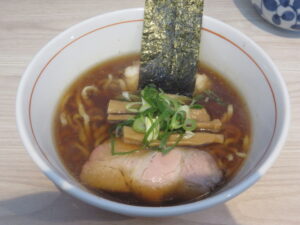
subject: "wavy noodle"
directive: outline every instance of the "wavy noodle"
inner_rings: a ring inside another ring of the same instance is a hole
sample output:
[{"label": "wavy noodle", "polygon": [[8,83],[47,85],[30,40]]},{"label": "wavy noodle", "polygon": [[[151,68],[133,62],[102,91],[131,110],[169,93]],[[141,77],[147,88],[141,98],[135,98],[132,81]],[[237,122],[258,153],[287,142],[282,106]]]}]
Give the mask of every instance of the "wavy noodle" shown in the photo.
[{"label": "wavy noodle", "polygon": [[100,144],[109,137],[109,131],[108,133],[109,125],[107,124],[103,124],[93,133],[94,135],[94,139],[95,139],[94,143],[94,147],[98,146]]},{"label": "wavy noodle", "polygon": [[83,146],[87,146],[89,145],[88,141],[87,136],[84,129],[83,128],[82,126],[79,130],[78,128],[78,135],[79,141],[83,144],[85,145]]},{"label": "wavy noodle", "polygon": [[88,92],[89,93],[97,93],[99,91],[97,87],[93,85],[88,85],[90,86],[86,86],[82,89],[81,93],[81,97],[85,100],[88,100],[89,98]]},{"label": "wavy noodle", "polygon": [[63,112],[61,113],[59,118],[60,118],[61,125],[64,126],[68,125],[68,121],[66,117],[66,114]]},{"label": "wavy noodle", "polygon": [[243,158],[243,159],[247,157],[247,154],[243,152],[238,152],[237,150],[236,154],[238,157]]},{"label": "wavy noodle", "polygon": [[63,109],[69,100],[71,96],[70,92],[69,94],[67,94],[62,98],[61,102],[60,107]]},{"label": "wavy noodle", "polygon": [[108,134],[109,125],[107,124],[101,124],[101,126],[100,126],[95,130],[93,134],[95,139],[99,137],[100,136],[104,136],[102,135]]},{"label": "wavy noodle", "polygon": [[[88,130],[88,124],[89,126],[90,119],[89,115],[85,112],[85,110],[84,106],[80,100],[78,100],[77,103],[79,115],[83,118],[84,125]],[[79,99],[78,97],[77,99]]]},{"label": "wavy noodle", "polygon": [[126,83],[123,79],[119,78],[117,78],[115,79],[110,73],[102,85],[102,89],[105,91],[111,90],[126,91],[128,90]]},{"label": "wavy noodle", "polygon": [[217,158],[217,163],[218,167],[224,169],[225,166],[224,165],[223,161],[219,158]]},{"label": "wavy noodle", "polygon": [[240,141],[234,138],[227,138],[226,140],[225,138],[224,145],[228,146],[237,142],[238,141]]},{"label": "wavy noodle", "polygon": [[90,116],[91,117],[91,121],[102,121],[106,118],[104,117],[106,116],[102,115],[98,114],[100,115]]},{"label": "wavy noodle", "polygon": [[96,147],[101,144],[101,143],[107,139],[108,139],[109,135],[106,133],[103,134],[105,135],[99,136],[100,137],[96,139],[94,143],[94,147]]},{"label": "wavy noodle", "polygon": [[93,105],[89,107],[88,105],[86,108],[86,112],[89,116],[90,117],[90,121],[93,122],[102,120],[106,119],[107,115],[106,116],[106,111],[104,111],[105,109],[101,107],[101,108],[96,106],[94,102]]},{"label": "wavy noodle", "polygon": [[250,144],[250,140],[248,135],[246,135],[243,139],[243,150],[248,150]]},{"label": "wavy noodle", "polygon": [[231,120],[232,117],[234,112],[233,105],[231,104],[227,106],[227,112],[225,113],[224,114],[221,119],[221,122],[224,123],[225,123]]},{"label": "wavy noodle", "polygon": [[233,147],[226,147],[227,152],[226,155],[226,159],[228,162],[226,166],[225,173],[226,176],[229,177],[236,172],[240,165],[243,160],[242,158],[238,156],[239,153],[237,148]]},{"label": "wavy noodle", "polygon": [[84,126],[82,121],[83,121],[82,117],[77,113],[72,116],[72,118],[69,114],[70,121],[71,120],[70,124],[73,130],[75,130],[78,136],[78,138],[81,144],[82,144],[86,147],[88,147],[88,141],[87,136],[85,132]]},{"label": "wavy noodle", "polygon": [[76,147],[82,152],[86,151],[85,155],[90,152],[87,149],[91,150],[102,142],[108,138],[108,125],[103,125],[99,126],[99,121],[103,121],[105,118],[103,111],[98,109],[94,112],[91,113],[96,115],[90,116],[85,107],[83,103],[83,98],[87,98],[87,92],[91,91],[95,91],[97,90],[90,86],[85,86],[89,88],[87,88],[77,92],[75,99],[77,108],[77,112],[72,115],[68,114],[66,116],[66,120],[68,124],[75,130],[78,136],[78,143],[76,143]]},{"label": "wavy noodle", "polygon": [[72,117],[72,118],[74,121],[78,121],[82,120],[82,118],[80,114],[79,113],[75,113]]},{"label": "wavy noodle", "polygon": [[75,144],[74,142],[74,147],[75,147],[80,150],[80,151],[82,154],[83,155],[87,158],[88,157],[90,153],[85,146],[83,146],[77,142]]},{"label": "wavy noodle", "polygon": [[235,141],[235,143],[239,141],[242,135],[242,134],[241,130],[237,127],[231,124],[224,124],[224,128],[223,126],[224,131],[224,135],[226,139],[234,139]]},{"label": "wavy noodle", "polygon": [[234,147],[227,147],[227,148],[230,152],[234,153],[238,152],[238,149]]},{"label": "wavy noodle", "polygon": [[226,155],[227,160],[229,161],[233,161],[234,158],[233,154],[230,153]]},{"label": "wavy noodle", "polygon": [[[229,146],[234,146],[238,144],[240,141],[241,136],[242,134],[240,130],[235,126],[227,124],[224,129],[224,134],[226,138],[224,142],[224,147],[226,151],[226,152],[230,152],[234,155],[236,155],[236,151],[237,152],[239,151],[235,148]],[[226,157],[228,161],[233,161],[233,159],[231,160],[229,160],[233,157],[229,157],[228,159],[228,154]]]},{"label": "wavy noodle", "polygon": [[105,81],[103,85],[103,89],[106,90],[111,83],[113,79],[113,76],[110,74],[109,74],[107,79]]},{"label": "wavy noodle", "polygon": [[90,118],[88,114],[86,113],[85,108],[82,102],[81,103],[80,95],[77,94],[76,99],[76,105],[77,103],[78,111],[79,115],[83,118],[83,121],[84,127],[87,133],[89,133],[89,128]]},{"label": "wavy noodle", "polygon": [[67,125],[73,128],[73,129],[77,129],[78,125],[77,121],[74,122],[74,121],[73,117],[69,114],[65,114],[67,122]]},{"label": "wavy noodle", "polygon": [[210,147],[209,146],[209,151],[214,157],[217,161],[218,166],[223,170],[224,170],[226,176],[228,177],[234,173],[237,169],[239,167],[240,163],[243,160],[237,156],[238,149],[236,147],[232,147],[226,146],[222,144],[217,144]]},{"label": "wavy noodle", "polygon": [[[101,79],[97,80],[97,81],[96,85],[99,87],[103,87],[103,85],[106,81],[106,79]],[[100,90],[99,89],[99,91],[100,91]]]},{"label": "wavy noodle", "polygon": [[76,95],[76,101],[78,113],[83,121],[82,123],[82,121],[78,119],[79,124],[80,124],[78,132],[80,140],[86,147],[90,147],[93,140],[91,140],[91,136],[90,121],[91,123],[89,115],[87,114],[84,106],[81,100],[81,97],[79,91]]}]

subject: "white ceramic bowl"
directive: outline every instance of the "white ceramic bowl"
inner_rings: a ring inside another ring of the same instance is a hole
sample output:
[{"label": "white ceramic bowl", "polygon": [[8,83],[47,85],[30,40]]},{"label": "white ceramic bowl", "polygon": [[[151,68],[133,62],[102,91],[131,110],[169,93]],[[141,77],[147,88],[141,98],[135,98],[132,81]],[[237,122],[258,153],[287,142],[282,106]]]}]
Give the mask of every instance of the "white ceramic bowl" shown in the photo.
[{"label": "white ceramic bowl", "polygon": [[233,28],[212,18],[204,17],[202,35],[200,60],[220,72],[232,82],[246,99],[251,113],[253,128],[253,142],[249,157],[243,167],[232,181],[211,196],[203,200],[192,203],[169,207],[142,207],[123,204],[111,201],[92,194],[68,174],[58,156],[53,143],[52,134],[52,120],[56,105],[63,92],[82,72],[101,61],[123,54],[140,51],[141,35],[143,24],[143,9],[130,9],[109,13],[92,18],[72,27],[56,37],[51,41],[37,54],[28,67],[23,76],[18,90],[16,106],[17,123],[20,134],[27,151],[40,168],[60,189],[85,202],[100,208],[127,215],[154,217],[176,215],[204,209],[226,201],[241,193],[257,181],[273,163],[284,143],[287,134],[289,122],[289,101],[287,91],[279,71],[262,49],[247,37]]}]

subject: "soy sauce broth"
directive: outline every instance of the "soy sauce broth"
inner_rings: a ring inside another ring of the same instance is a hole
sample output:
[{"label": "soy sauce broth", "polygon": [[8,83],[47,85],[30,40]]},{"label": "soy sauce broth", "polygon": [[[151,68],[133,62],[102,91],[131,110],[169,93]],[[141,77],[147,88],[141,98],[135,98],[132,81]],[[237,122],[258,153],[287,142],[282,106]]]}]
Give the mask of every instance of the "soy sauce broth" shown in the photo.
[{"label": "soy sauce broth", "polygon": [[[131,54],[112,59],[101,63],[81,74],[63,94],[60,100],[54,117],[53,128],[53,136],[57,150],[63,164],[73,177],[80,181],[79,176],[82,167],[95,147],[109,138],[109,130],[111,125],[106,120],[107,115],[106,111],[109,100],[114,98],[122,93],[121,82],[125,68],[139,61],[139,54]],[[212,119],[221,118],[224,113],[227,109],[227,103],[233,104],[234,108],[234,114],[230,121],[225,124],[222,130],[226,140],[231,138],[237,140],[227,146],[223,144],[213,144],[199,148],[212,154],[218,165],[224,172],[224,180],[219,185],[215,191],[225,185],[238,172],[246,158],[245,156],[248,152],[249,146],[245,148],[245,136],[251,141],[251,133],[250,118],[245,101],[230,82],[223,76],[205,65],[200,65],[197,72],[207,74],[213,84],[211,90],[222,99],[222,104],[217,103],[206,98],[201,101],[201,103],[211,115]],[[98,90],[89,95],[89,100],[84,102],[84,107],[88,115],[92,118],[89,124],[87,137],[81,134],[83,119],[78,116],[78,108],[76,102],[79,97],[82,98],[81,93],[85,86],[95,86]],[[152,205],[148,203],[141,201],[131,194],[114,193],[98,190],[94,190],[89,188],[89,190],[105,198],[120,202],[136,205]],[[163,202],[160,206],[175,205],[195,201],[208,196],[198,196],[200,197],[188,200],[180,200]],[[241,152],[240,156],[234,153],[235,149]],[[68,125],[63,125],[61,121],[67,121]]]}]

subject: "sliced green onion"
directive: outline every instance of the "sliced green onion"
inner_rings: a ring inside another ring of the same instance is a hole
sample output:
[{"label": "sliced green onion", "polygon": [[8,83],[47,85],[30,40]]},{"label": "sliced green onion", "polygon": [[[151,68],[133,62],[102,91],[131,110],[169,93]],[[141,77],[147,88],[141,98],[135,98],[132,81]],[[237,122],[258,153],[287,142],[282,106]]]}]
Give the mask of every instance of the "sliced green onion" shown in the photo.
[{"label": "sliced green onion", "polygon": [[173,130],[181,128],[183,125],[184,119],[185,121],[186,113],[183,111],[177,111],[173,116],[171,120],[170,127],[171,130]]},{"label": "sliced green onion", "polygon": [[171,132],[164,132],[166,133],[162,133],[164,134],[162,135],[159,147],[159,149],[161,149],[165,148],[165,147],[167,144],[167,142],[171,134]]},{"label": "sliced green onion", "polygon": [[116,137],[120,137],[122,132],[122,128],[125,126],[132,126],[132,125],[134,121],[132,119],[128,119],[130,120],[123,121],[118,124],[117,125],[115,128],[115,133]]},{"label": "sliced green onion", "polygon": [[178,143],[182,140],[183,136],[183,134],[180,134],[178,138],[175,143],[171,146],[167,147],[163,149],[162,148],[162,153],[165,155],[166,154],[176,147]]},{"label": "sliced green onion", "polygon": [[[147,128],[147,124],[146,127],[146,134],[144,135],[143,142],[144,146],[147,146],[148,142],[149,144],[148,138],[151,133],[155,128],[155,127],[159,126],[160,122],[164,120],[171,115],[168,114],[171,112],[167,111],[164,111],[166,112],[163,112],[151,126],[148,130]],[[157,135],[158,136],[159,134],[159,130],[158,128]]]},{"label": "sliced green onion", "polygon": [[160,92],[159,97],[163,99],[162,100],[166,102],[167,105],[170,105],[171,103],[171,102],[168,97],[168,96],[163,93],[161,93]]},{"label": "sliced green onion", "polygon": [[189,106],[185,105],[183,105],[179,107],[178,110],[179,111],[183,111],[188,115],[189,114],[189,110],[190,110]]},{"label": "sliced green onion", "polygon": [[193,105],[198,102],[201,101],[202,101],[208,97],[211,100],[215,102],[220,105],[225,106],[228,104],[212,90],[208,90],[196,96],[194,96],[192,101],[191,105]]},{"label": "sliced green onion", "polygon": [[[165,154],[174,148],[179,143],[182,138],[187,139],[194,136],[193,132],[197,126],[196,120],[190,119],[190,109],[200,109],[204,107],[200,104],[208,98],[219,104],[225,104],[224,102],[214,91],[210,90],[204,92],[197,96],[193,97],[193,99],[183,96],[166,94],[152,85],[149,85],[139,92],[135,92],[136,95],[126,92],[122,92],[123,100],[131,101],[125,106],[128,111],[136,114],[134,118],[120,123],[114,127],[112,142],[112,155],[124,155],[139,151],[137,150],[126,152],[121,152],[119,153],[114,151],[114,138],[122,136],[122,129],[124,126],[128,126],[132,127],[134,131],[144,134],[142,145],[145,149],[159,151]],[[168,140],[171,134],[180,135],[173,146],[167,146]],[[159,146],[152,147],[150,142],[155,140],[159,140]]]},{"label": "sliced green onion", "polygon": [[146,131],[145,119],[144,117],[140,117],[134,120],[132,128],[137,132],[140,133],[145,133]]},{"label": "sliced green onion", "polygon": [[126,105],[126,110],[130,111],[128,112],[132,112],[134,113],[139,112],[139,109],[142,104],[141,102],[132,102],[127,104]]},{"label": "sliced green onion", "polygon": [[[149,142],[157,139],[159,134],[160,126],[159,127],[159,122],[158,118],[155,118],[145,117],[145,122],[146,132],[148,132],[148,134],[147,141]],[[151,127],[151,131],[150,129]]]},{"label": "sliced green onion", "polygon": [[186,131],[191,131],[195,130],[197,125],[195,120],[191,119],[186,119],[183,125],[183,129]]},{"label": "sliced green onion", "polygon": [[139,149],[126,152],[116,152],[115,149],[115,139],[114,135],[111,135],[110,139],[111,149],[111,153],[113,156],[116,155],[126,155],[134,153],[140,151]]},{"label": "sliced green onion", "polygon": [[201,94],[194,96],[192,100],[191,105],[194,105],[195,103],[200,101],[206,98],[207,95],[205,93],[201,93]]},{"label": "sliced green onion", "polygon": [[202,105],[198,104],[193,104],[195,105],[191,105],[190,108],[193,109],[201,109],[204,107]]},{"label": "sliced green onion", "polygon": [[152,107],[151,106],[143,97],[142,99],[142,105],[139,109],[139,112],[143,112]]},{"label": "sliced green onion", "polygon": [[141,97],[136,94],[129,93],[129,96],[132,102],[136,102],[141,101]]},{"label": "sliced green onion", "polygon": [[123,126],[118,125],[115,130],[115,133],[116,137],[120,137],[121,135],[122,130]]}]

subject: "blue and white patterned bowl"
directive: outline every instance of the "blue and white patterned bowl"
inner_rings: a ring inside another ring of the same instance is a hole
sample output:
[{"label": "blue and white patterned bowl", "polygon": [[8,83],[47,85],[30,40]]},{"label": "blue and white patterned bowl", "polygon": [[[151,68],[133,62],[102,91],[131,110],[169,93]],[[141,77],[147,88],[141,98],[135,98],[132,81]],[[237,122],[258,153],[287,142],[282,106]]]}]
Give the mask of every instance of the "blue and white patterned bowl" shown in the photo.
[{"label": "blue and white patterned bowl", "polygon": [[299,31],[300,33],[300,0],[251,0],[254,6],[262,17],[268,21],[272,24],[281,28],[294,31]]}]

